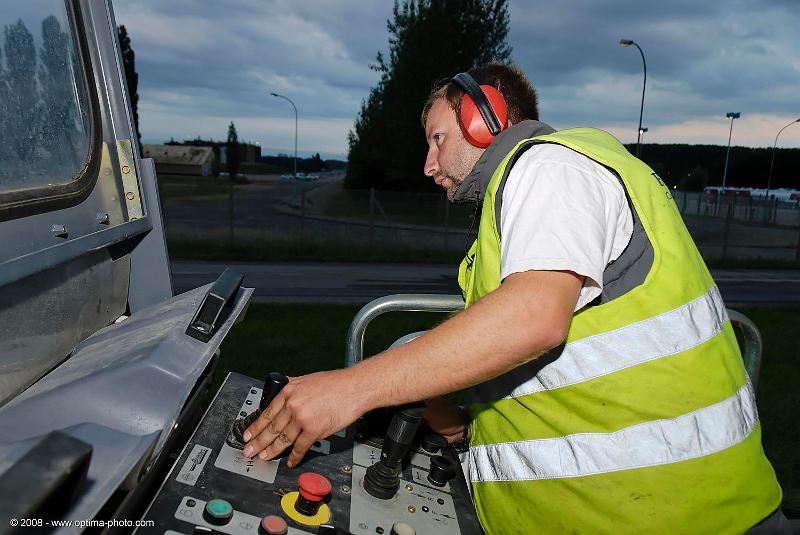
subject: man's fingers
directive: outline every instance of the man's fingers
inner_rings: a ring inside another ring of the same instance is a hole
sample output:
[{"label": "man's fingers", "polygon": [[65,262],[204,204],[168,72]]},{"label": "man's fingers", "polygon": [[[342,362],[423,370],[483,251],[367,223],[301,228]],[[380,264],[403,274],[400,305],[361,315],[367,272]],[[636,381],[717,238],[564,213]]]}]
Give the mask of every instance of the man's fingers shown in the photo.
[{"label": "man's fingers", "polygon": [[258,455],[263,460],[267,460],[272,459],[278,456],[290,446],[291,446],[301,433],[300,429],[295,423],[291,423],[285,427],[285,429],[278,434],[273,442]]},{"label": "man's fingers", "polygon": [[246,446],[243,453],[245,457],[251,457],[263,451],[266,447],[270,446],[287,426],[291,420],[291,415],[286,410],[281,410],[272,419],[260,418],[257,420],[263,420],[263,424],[261,432],[253,436]]},{"label": "man's fingers", "polygon": [[269,405],[249,427],[244,431],[243,436],[245,442],[249,441],[251,437],[258,435],[274,417],[277,413],[281,411],[284,405],[285,399],[280,392],[272,401]]},{"label": "man's fingers", "polygon": [[295,441],[295,443],[286,465],[291,468],[299,464],[304,456],[317,439],[312,435],[307,432],[303,432]]}]

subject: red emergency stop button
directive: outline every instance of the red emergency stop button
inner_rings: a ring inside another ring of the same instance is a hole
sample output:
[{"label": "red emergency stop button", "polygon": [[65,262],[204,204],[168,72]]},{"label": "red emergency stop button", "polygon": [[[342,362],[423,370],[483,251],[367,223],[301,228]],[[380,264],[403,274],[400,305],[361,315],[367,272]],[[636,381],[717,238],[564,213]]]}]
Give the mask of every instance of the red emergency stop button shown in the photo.
[{"label": "red emergency stop button", "polygon": [[319,474],[311,472],[301,474],[298,479],[299,491],[299,495],[294,508],[300,513],[307,516],[312,516],[316,515],[324,499],[331,494],[332,487],[330,481],[325,477]]},{"label": "red emergency stop button", "polygon": [[329,480],[325,477],[317,473],[311,472],[301,474],[298,479],[299,491],[302,496],[311,501],[321,501],[331,493],[332,486]]}]

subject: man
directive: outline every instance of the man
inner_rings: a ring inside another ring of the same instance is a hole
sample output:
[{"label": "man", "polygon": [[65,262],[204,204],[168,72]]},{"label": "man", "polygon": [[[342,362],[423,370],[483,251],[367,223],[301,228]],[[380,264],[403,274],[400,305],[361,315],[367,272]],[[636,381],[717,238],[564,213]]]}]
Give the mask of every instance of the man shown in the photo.
[{"label": "man", "polygon": [[[458,271],[467,309],[421,337],[347,369],[294,378],[247,433],[245,454],[272,458],[293,442],[289,465],[295,465],[315,440],[341,430],[370,409],[425,399],[473,386],[476,400],[470,407],[469,472],[477,512],[486,533],[632,532],[741,533],[751,528],[778,533],[785,520],[778,512],[782,493],[762,450],[755,401],[722,300],[663,183],[646,165],[632,157],[617,140],[600,130],[580,129],[558,132],[538,121],[535,92],[519,70],[490,63],[437,86],[425,106],[422,117],[429,149],[424,169],[453,201],[482,203],[478,237]],[[457,412],[435,402],[427,415],[430,425],[455,441],[467,433]]]}]

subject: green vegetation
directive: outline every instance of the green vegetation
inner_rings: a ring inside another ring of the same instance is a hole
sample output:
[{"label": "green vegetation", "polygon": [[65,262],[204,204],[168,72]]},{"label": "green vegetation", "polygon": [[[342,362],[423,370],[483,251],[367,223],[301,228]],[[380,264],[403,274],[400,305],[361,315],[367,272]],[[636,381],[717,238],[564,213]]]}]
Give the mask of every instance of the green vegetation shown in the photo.
[{"label": "green vegetation", "polygon": [[781,308],[771,309],[760,308],[740,310],[756,323],[763,337],[764,349],[761,372],[758,388],[758,404],[763,433],[764,449],[775,469],[784,492],[784,512],[791,517],[800,518],[800,436],[800,364],[797,341],[800,336],[800,308]]},{"label": "green vegetation", "polygon": [[[222,346],[222,355],[215,379],[215,391],[230,370],[261,378],[271,369],[294,375],[338,368],[344,364],[346,332],[359,307],[346,305],[252,305],[245,320],[229,334]],[[800,364],[796,342],[800,335],[800,308],[750,309],[742,311],[758,325],[764,340],[764,353],[758,394],[759,408],[763,429],[764,448],[777,473],[784,492],[784,510],[789,516],[800,517],[800,422],[797,417],[800,413]],[[366,331],[365,355],[369,356],[381,351],[402,335],[429,328],[446,318],[443,314],[399,313],[385,314],[375,319]]]},{"label": "green vegetation", "polygon": [[371,247],[367,245],[356,246],[352,245],[306,240],[302,243],[298,241],[255,240],[249,239],[245,242],[236,241],[233,246],[223,241],[178,239],[168,238],[168,251],[172,259],[258,261],[314,261],[444,263],[456,265],[464,257],[463,250],[458,249],[462,242],[455,239],[450,251],[439,249],[408,249],[383,245]]},{"label": "green vegetation", "polygon": [[226,146],[225,144],[226,164],[230,178],[235,182],[238,176],[240,164],[241,164],[241,155],[239,147],[238,135],[234,124],[232,120],[228,128]]},{"label": "green vegetation", "polygon": [[159,194],[162,201],[162,206],[164,200],[182,198],[191,199],[208,196],[228,194],[230,182],[228,178],[211,176],[207,177],[180,175],[158,174],[158,181]]},{"label": "green vegetation", "polygon": [[[653,144],[644,144],[642,148],[640,158],[656,172],[670,188],[677,186],[679,190],[698,191],[709,185],[719,185],[723,174],[725,157],[727,147],[723,145]],[[736,146],[731,148],[727,180],[728,187],[766,187],[772,154],[772,148],[753,148]],[[800,163],[800,148],[780,148],[776,150],[771,188],[797,187],[796,171]],[[633,155],[636,151],[636,144],[625,145]]]}]

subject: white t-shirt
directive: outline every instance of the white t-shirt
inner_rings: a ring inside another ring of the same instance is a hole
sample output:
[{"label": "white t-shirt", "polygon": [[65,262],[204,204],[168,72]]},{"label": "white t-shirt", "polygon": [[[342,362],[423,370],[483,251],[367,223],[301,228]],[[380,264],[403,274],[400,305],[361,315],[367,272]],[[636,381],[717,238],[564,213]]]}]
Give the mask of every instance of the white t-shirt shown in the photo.
[{"label": "white t-shirt", "polygon": [[503,192],[501,218],[501,280],[513,273],[531,270],[569,270],[586,277],[574,310],[579,310],[598,296],[602,292],[603,272],[609,263],[617,259],[629,243],[633,228],[632,215],[622,186],[618,178],[603,166],[576,152],[556,144],[540,144],[528,149],[514,165],[509,175]]}]

